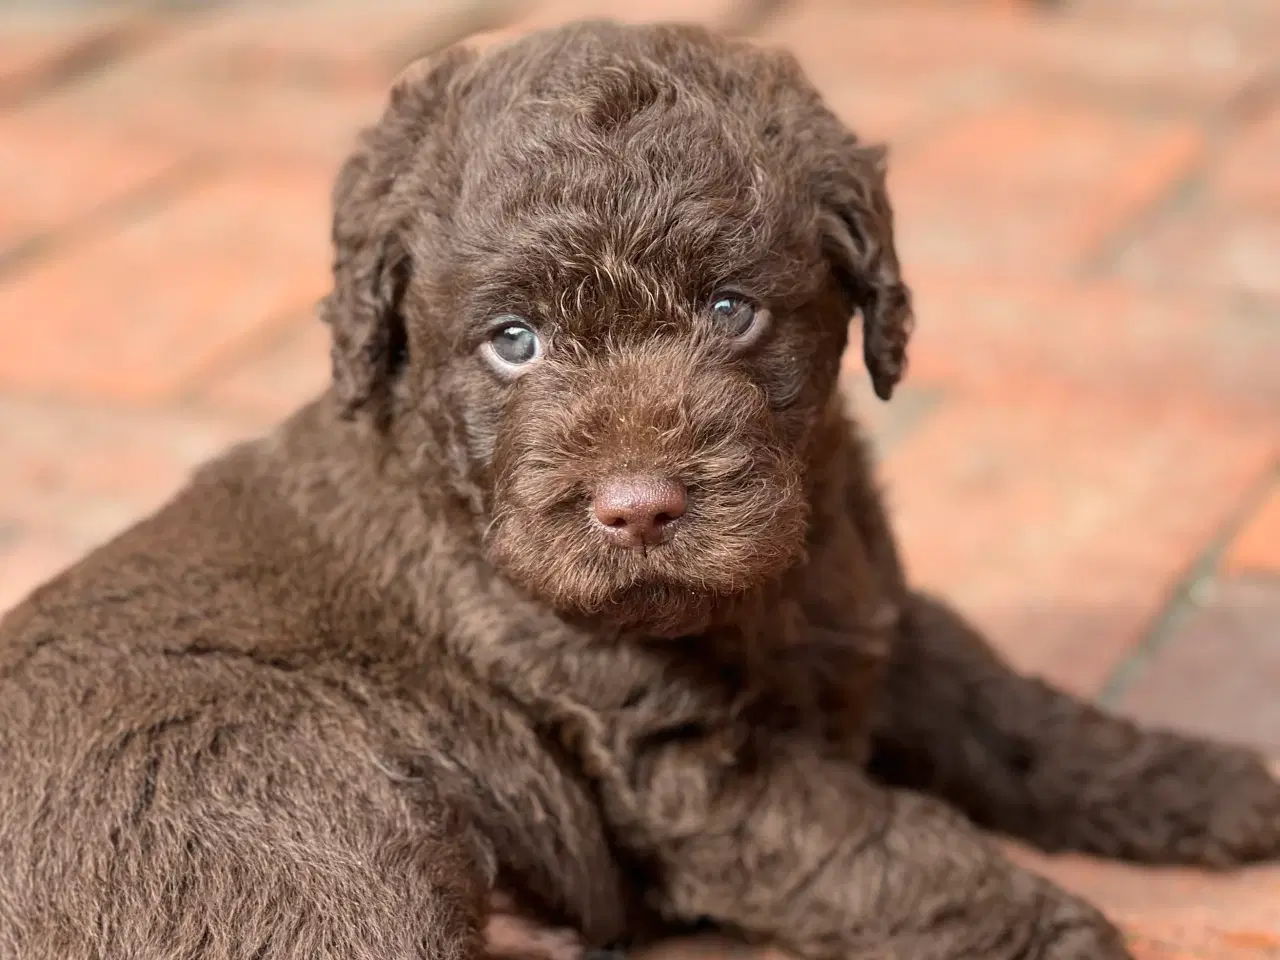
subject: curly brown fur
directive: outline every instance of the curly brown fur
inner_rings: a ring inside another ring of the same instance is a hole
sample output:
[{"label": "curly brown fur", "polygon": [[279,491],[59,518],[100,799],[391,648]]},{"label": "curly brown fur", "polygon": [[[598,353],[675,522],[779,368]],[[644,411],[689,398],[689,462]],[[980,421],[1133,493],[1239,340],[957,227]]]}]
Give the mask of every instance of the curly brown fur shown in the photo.
[{"label": "curly brown fur", "polygon": [[[862,442],[834,393],[851,314],[861,314],[862,351],[877,392],[887,399],[903,370],[912,313],[895,254],[882,151],[858,142],[824,106],[791,58],[685,28],[589,24],[549,31],[482,55],[455,49],[407,75],[338,178],[334,196],[333,388],[276,431],[205,466],[170,504],[32,595],[0,627],[0,955],[24,960],[475,957],[494,895],[581,935],[549,940],[549,954],[648,940],[704,924],[810,958],[1123,958],[1119,936],[1095,909],[1007,862],[965,817],[1042,843],[1152,861],[1227,864],[1280,854],[1280,787],[1250,753],[1137,728],[1012,671],[952,611],[907,589]],[[597,518],[601,485],[639,471],[683,492],[659,522],[619,532]],[[494,319],[521,315],[542,348],[519,370],[494,363]]]}]

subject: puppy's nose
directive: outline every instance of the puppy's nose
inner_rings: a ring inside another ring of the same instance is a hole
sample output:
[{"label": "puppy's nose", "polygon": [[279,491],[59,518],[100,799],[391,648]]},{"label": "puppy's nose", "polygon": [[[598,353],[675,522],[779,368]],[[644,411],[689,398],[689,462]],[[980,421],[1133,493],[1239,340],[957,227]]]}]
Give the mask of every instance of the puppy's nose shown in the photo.
[{"label": "puppy's nose", "polygon": [[596,491],[593,504],[595,516],[619,545],[630,547],[655,546],[662,543],[670,535],[672,523],[686,513],[687,495],[684,485],[670,479],[643,475],[613,478],[603,483]]}]

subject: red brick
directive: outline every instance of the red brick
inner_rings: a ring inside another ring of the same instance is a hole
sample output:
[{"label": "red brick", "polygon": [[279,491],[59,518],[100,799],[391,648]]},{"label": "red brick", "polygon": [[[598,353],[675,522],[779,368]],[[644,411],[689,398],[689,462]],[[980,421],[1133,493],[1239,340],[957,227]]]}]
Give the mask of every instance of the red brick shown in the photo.
[{"label": "red brick", "polygon": [[[981,77],[968,79],[940,77],[925,73],[901,76],[872,77],[846,73],[842,76],[825,79],[818,84],[831,109],[864,140],[888,143],[895,148],[913,146],[941,124],[990,107],[1004,96],[1002,87]],[[899,154],[897,148],[891,155],[891,165],[895,165]]]},{"label": "red brick", "polygon": [[0,287],[0,315],[16,319],[0,328],[0,382],[5,388],[150,402],[174,395],[242,339],[309,306],[326,290],[328,269],[327,226],[328,179],[304,171],[266,170],[252,176],[237,173],[192,189],[155,214],[120,226],[115,232],[85,242],[57,258],[37,264]]},{"label": "red brick", "polygon": [[180,45],[169,45],[135,58],[44,99],[29,109],[51,125],[94,130],[139,141],[226,156],[249,163],[282,161],[312,163],[332,173],[353,147],[357,131],[378,119],[386,100],[385,84],[312,84],[301,82],[267,82],[220,73]]},{"label": "red brick", "polygon": [[1110,236],[1169,194],[1199,161],[1203,143],[1195,128],[1177,123],[1129,119],[1095,110],[1029,101],[1012,103],[951,125],[933,140],[890,166],[890,186],[897,205],[900,243],[907,263],[1022,268],[1042,271],[1069,266],[1097,250]]},{"label": "red brick", "polygon": [[1073,0],[1073,8],[1085,17],[1112,15],[1119,9],[1134,19],[1159,17],[1163,22],[1190,25],[1230,25],[1241,35],[1268,39],[1280,35],[1280,15],[1272,0],[1217,0],[1212,5],[1199,0],[1125,0],[1121,5],[1112,0]]},{"label": "red brick", "polygon": [[1165,924],[1151,929],[1141,928],[1133,932],[1130,938],[1130,947],[1137,960],[1257,960],[1278,955],[1275,938],[1261,935],[1244,935],[1204,930],[1184,924]]},{"label": "red brick", "polygon": [[[969,4],[961,8],[949,5],[910,3],[878,4],[850,4],[834,0],[812,0],[788,5],[760,32],[763,41],[792,48],[818,80],[832,76],[846,77],[852,72],[910,71],[951,72],[962,70],[989,71],[1004,63],[1011,54],[1009,39],[1025,37],[1034,24],[1018,9]],[[1001,61],[987,55],[994,51],[1004,55]]]},{"label": "red brick", "polygon": [[1213,199],[1233,210],[1268,210],[1274,216],[1280,216],[1280,106],[1275,106],[1259,120],[1234,136],[1223,149],[1210,179]]},{"label": "red brick", "polygon": [[1124,692],[1117,705],[1127,713],[1154,725],[1252,745],[1280,757],[1280,681],[1280,583],[1228,581],[1205,587],[1194,598],[1196,606],[1176,623],[1170,636],[1164,638],[1134,682]]},{"label": "red brick", "polygon": [[1121,100],[1203,108],[1219,107],[1267,75],[1274,47],[1241,24],[1219,17],[1208,21],[1176,20],[1116,8],[1086,14],[1072,6],[1045,17],[1026,1],[980,4],[850,4],[829,0],[792,4],[763,31],[764,38],[795,48],[820,82],[829,77],[921,75],[971,81],[981,78],[1023,88],[1058,89]]},{"label": "red brick", "polygon": [[1206,17],[1253,25],[1279,20],[1275,6],[1268,0],[1218,0],[1211,6],[1207,6],[1200,0],[1125,0],[1121,5],[1112,0],[1076,0],[1076,4],[1084,11],[1107,10],[1120,6],[1135,13],[1147,14],[1158,11],[1171,18],[1201,19]]},{"label": "red brick", "polygon": [[653,2],[635,3],[624,0],[535,0],[529,11],[517,20],[519,29],[535,29],[585,18],[607,18],[627,22],[653,22],[666,21],[702,23],[712,25],[724,25],[732,22],[741,9],[748,5],[748,0],[653,0]]},{"label": "red brick", "polygon": [[114,202],[134,194],[173,171],[182,159],[181,151],[143,144],[62,124],[54,124],[18,113],[0,117],[0,250],[72,223]]},{"label": "red brick", "polygon": [[145,413],[0,397],[0,530],[8,524],[21,532],[31,527],[74,549],[83,550],[109,536],[159,504],[182,483],[193,466],[221,452],[228,445],[252,433],[250,429],[229,419],[203,415]]},{"label": "red brick", "polygon": [[1011,279],[976,271],[921,269],[907,273],[914,291],[918,325],[911,347],[909,381],[938,381],[962,387],[968,393],[994,396],[1028,387],[1045,390],[1055,386],[1068,393],[1085,392],[1094,399],[1159,407],[1198,407],[1248,416],[1261,424],[1280,422],[1280,377],[1275,376],[1276,357],[1280,357],[1280,326],[1254,308],[1209,297],[1173,296],[1112,281]]},{"label": "red brick", "polygon": [[841,386],[849,415],[855,418],[879,455],[884,455],[900,446],[945,400],[945,395],[931,385],[908,383],[901,384],[895,391],[891,402],[885,403],[875,396],[865,372],[860,367],[847,369],[842,376]]},{"label": "red brick", "polygon": [[1262,573],[1280,577],[1280,485],[1271,489],[1260,506],[1251,513],[1243,527],[1232,542],[1224,561],[1224,568],[1228,573],[1237,574]]},{"label": "red brick", "polygon": [[255,422],[272,423],[282,419],[303,403],[312,399],[324,390],[330,380],[329,329],[315,317],[309,315],[304,319],[296,322],[280,337],[230,364],[213,378],[209,388],[197,396],[198,402]]},{"label": "red brick", "polygon": [[1218,144],[1196,194],[1136,237],[1118,259],[1122,274],[1159,288],[1199,289],[1218,297],[1240,293],[1275,304],[1280,302],[1280,234],[1280,114],[1280,109],[1273,109],[1242,129],[1232,129],[1225,142]]},{"label": "red brick", "polygon": [[1041,77],[1056,85],[1070,84],[1076,92],[1115,96],[1137,104],[1155,102],[1206,110],[1220,109],[1268,75],[1275,50],[1268,37],[1251,31],[1246,23],[1219,16],[1194,20],[1180,20],[1112,3],[1108,11],[1090,15],[1084,10],[1070,10],[1064,18],[1040,18],[1029,41],[1015,48],[1025,58],[1020,65],[1029,78]]},{"label": "red brick", "polygon": [[785,4],[759,33],[761,42],[789,49],[798,56],[807,73],[850,127],[869,138],[894,142],[909,140],[940,120],[1008,94],[1012,84],[990,53],[1001,46],[993,38],[1009,34],[1011,17],[968,6],[963,13],[929,6],[901,4],[849,4],[823,1]]},{"label": "red brick", "polygon": [[158,33],[159,25],[136,10],[116,9],[87,11],[77,7],[65,12],[32,8],[18,10],[5,9],[3,27],[0,31],[0,102],[12,102],[85,67],[102,61]]},{"label": "red brick", "polygon": [[885,461],[886,492],[913,579],[957,601],[1022,669],[1047,674],[1077,691],[1094,692],[1127,653],[1162,605],[1176,581],[1270,466],[1273,448],[1269,434],[1225,418],[1213,418],[1187,410],[1138,412],[1107,404],[1024,391],[996,400],[953,397],[931,416]]},{"label": "red brick", "polygon": [[80,548],[57,535],[14,528],[10,536],[0,536],[0,617],[35,588],[72,563],[81,552]]},{"label": "red brick", "polygon": [[380,90],[408,62],[449,44],[477,30],[504,24],[529,8],[527,0],[439,0],[429,5],[416,0],[394,0],[364,5],[343,0],[324,0],[304,7],[268,4],[238,5],[206,17],[169,44],[168,55],[179,55],[194,74],[223,79],[333,81],[372,85]]},{"label": "red brick", "polygon": [[1280,301],[1280,225],[1280,216],[1264,211],[1238,211],[1203,202],[1168,217],[1124,252],[1119,261],[1119,271],[1126,277],[1159,289],[1196,290],[1220,296],[1243,294],[1273,302]]},{"label": "red brick", "polygon": [[[620,0],[540,0],[485,0],[469,10],[467,0],[458,0],[459,12],[446,12],[440,16],[443,25],[436,30],[436,41],[426,46],[435,46],[439,37],[456,37],[481,50],[509,41],[533,31],[584,18],[604,18],[621,20],[626,23],[641,23],[667,20],[732,26],[741,13],[753,7],[753,0],[668,0],[642,5],[624,3]],[[318,42],[308,38],[302,42],[306,49],[295,56],[286,54],[278,58],[286,65],[300,61],[328,61],[334,59],[334,51],[323,37]],[[338,73],[364,79],[386,76],[381,67],[371,70],[365,65],[370,58],[365,51],[361,60]],[[382,54],[375,59],[378,64],[405,64],[408,56]],[[312,69],[311,73],[335,71],[330,67]],[[400,40],[393,50],[406,50],[404,42]],[[260,70],[267,60],[259,55]],[[343,54],[343,64],[350,55]]]}]

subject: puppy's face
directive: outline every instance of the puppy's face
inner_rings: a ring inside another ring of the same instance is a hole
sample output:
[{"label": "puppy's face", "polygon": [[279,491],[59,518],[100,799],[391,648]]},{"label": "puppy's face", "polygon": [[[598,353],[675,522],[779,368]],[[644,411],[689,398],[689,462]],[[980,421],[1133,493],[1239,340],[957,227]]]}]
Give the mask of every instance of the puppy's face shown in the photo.
[{"label": "puppy's face", "polygon": [[470,495],[492,561],[520,585],[566,612],[667,636],[692,632],[799,560],[805,540],[812,433],[830,402],[851,313],[861,306],[867,321],[868,362],[883,396],[900,373],[909,311],[896,266],[878,153],[859,147],[821,105],[790,59],[713,39],[698,30],[589,24],[539,35],[478,59],[457,52],[400,91],[362,153],[350,160],[338,187],[339,284],[330,300],[339,390],[351,380],[343,329],[362,330],[342,313],[344,200],[376,186],[372,215],[387,218],[383,228],[353,227],[381,248],[371,278],[382,299],[363,351],[376,367],[354,389],[356,406],[383,391],[391,420],[424,421],[459,490]]}]

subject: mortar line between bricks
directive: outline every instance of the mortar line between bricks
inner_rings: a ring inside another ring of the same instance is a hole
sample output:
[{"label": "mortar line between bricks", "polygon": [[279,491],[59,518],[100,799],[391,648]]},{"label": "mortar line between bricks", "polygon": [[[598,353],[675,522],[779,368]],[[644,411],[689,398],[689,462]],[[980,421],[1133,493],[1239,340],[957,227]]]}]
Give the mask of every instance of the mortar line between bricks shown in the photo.
[{"label": "mortar line between bricks", "polygon": [[909,402],[899,415],[888,417],[883,428],[874,436],[868,429],[864,435],[872,441],[873,462],[878,472],[882,466],[911,436],[919,431],[937,415],[948,395],[940,386],[928,385],[909,395]]},{"label": "mortar line between bricks", "polygon": [[[1133,89],[1115,89],[1103,81],[1050,72],[1043,75],[1027,76],[1012,71],[1004,72],[997,70],[997,74],[1013,81],[1016,95],[1033,97],[1038,101],[1054,101],[1062,105],[1147,121],[1193,121],[1202,119],[1208,114],[1217,112],[1219,108],[1188,102],[1183,95],[1159,90]],[[1226,98],[1223,109],[1229,113],[1239,94]]]},{"label": "mortar line between bricks", "polygon": [[1221,136],[1219,131],[1204,131],[1207,142],[1199,158],[1183,174],[1166,185],[1165,189],[1148,204],[1102,235],[1091,250],[1078,262],[1073,272],[1078,280],[1095,280],[1114,274],[1117,261],[1136,239],[1179,211],[1188,209],[1204,191]]},{"label": "mortar line between bricks", "polygon": [[1264,118],[1267,110],[1280,95],[1280,64],[1264,71],[1250,83],[1245,84],[1225,106],[1223,113],[1230,127],[1230,132],[1238,132]]},{"label": "mortar line between bricks", "polygon": [[310,307],[285,309],[265,316],[254,328],[224,345],[192,366],[179,389],[158,398],[160,404],[181,408],[192,408],[202,393],[222,378],[234,372],[237,368],[281,344],[305,322],[322,323],[320,312],[321,294]]},{"label": "mortar line between bricks", "polygon": [[215,179],[219,169],[217,161],[209,155],[192,155],[178,160],[169,168],[155,177],[117,196],[104,201],[66,222],[35,233],[9,247],[0,247],[0,283],[33,262],[51,255],[93,241],[117,226],[144,218],[151,212],[162,208],[168,200],[191,188]]},{"label": "mortar line between bricks", "polygon": [[527,14],[531,8],[518,0],[470,0],[457,9],[447,12],[429,21],[425,19],[415,28],[410,28],[398,41],[382,48],[377,57],[398,71],[416,60],[431,58],[448,48],[460,43],[477,34],[513,26],[521,15]]},{"label": "mortar line between bricks", "polygon": [[124,22],[108,25],[72,43],[69,47],[54,55],[43,65],[24,78],[20,77],[7,89],[0,89],[0,110],[11,110],[120,61],[155,42],[157,35],[164,27],[151,21],[145,11],[136,11],[127,15]]},{"label": "mortar line between bricks", "polygon": [[1216,116],[1207,119],[1200,127],[1206,142],[1199,160],[1181,177],[1172,182],[1160,197],[1103,236],[1094,249],[1079,262],[1074,272],[1081,280],[1094,279],[1113,273],[1117,261],[1139,236],[1164,220],[1191,205],[1205,189],[1210,173],[1227,143],[1258,120],[1280,92],[1280,68],[1272,68],[1263,72],[1236,92]]},{"label": "mortar line between bricks", "polygon": [[1262,506],[1280,476],[1280,463],[1273,463],[1220,526],[1215,534],[1193,560],[1186,572],[1175,585],[1169,597],[1131,651],[1109,675],[1096,699],[1103,707],[1114,708],[1146,669],[1165,648],[1177,630],[1199,606],[1204,593],[1218,580],[1222,559],[1232,543],[1258,508]]},{"label": "mortar line between bricks", "polygon": [[107,417],[130,423],[157,419],[175,421],[195,417],[204,422],[233,427],[245,423],[244,418],[223,410],[207,408],[184,407],[167,400],[154,402],[148,401],[122,400],[113,396],[101,395],[86,396],[55,392],[0,389],[0,407],[9,406],[28,408],[36,407],[59,416],[73,416],[84,413]]},{"label": "mortar line between bricks", "polygon": [[1171,183],[1162,197],[1103,235],[1093,251],[1084,256],[1073,271],[1077,279],[1083,281],[1098,280],[1113,276],[1118,262],[1128,248],[1144,234],[1156,227],[1163,221],[1183,210],[1189,209],[1205,189],[1209,163],[1207,159],[1182,177]]}]

